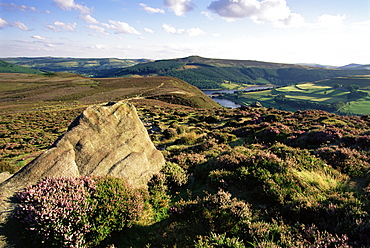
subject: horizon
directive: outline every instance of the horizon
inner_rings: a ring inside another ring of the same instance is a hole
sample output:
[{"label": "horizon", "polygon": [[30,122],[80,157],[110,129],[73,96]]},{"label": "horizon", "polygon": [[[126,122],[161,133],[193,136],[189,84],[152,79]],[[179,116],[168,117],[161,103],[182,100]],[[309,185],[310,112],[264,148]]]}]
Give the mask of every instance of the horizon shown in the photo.
[{"label": "horizon", "polygon": [[349,64],[336,66],[332,65],[325,64],[311,63],[290,63],[280,62],[260,61],[256,60],[240,59],[217,58],[207,58],[197,55],[191,55],[183,57],[173,58],[168,58],[160,59],[156,60],[151,58],[129,58],[107,57],[81,57],[59,56],[50,56],[44,55],[46,56],[25,56],[11,57],[13,56],[5,57],[0,57],[0,59],[9,58],[9,59],[20,58],[59,58],[64,59],[62,58],[69,59],[105,59],[134,60],[141,60],[139,59],[157,61],[164,60],[179,59],[191,57],[199,57],[207,59],[231,60],[244,61],[254,61],[266,63],[288,64],[297,65],[315,66],[334,67],[342,67],[352,65],[366,65],[368,64],[351,63]]},{"label": "horizon", "polygon": [[52,0],[30,3],[25,0],[3,0],[0,4],[1,57],[44,57],[89,58],[146,59],[158,60],[188,57],[194,54],[201,57],[236,60],[252,60],[275,63],[298,64],[317,64],[331,66],[344,66],[350,64],[370,64],[370,50],[367,43],[370,30],[370,1],[363,0],[349,2],[345,0],[310,1],[276,0],[240,0],[236,1],[224,0],[203,0],[199,1],[187,0],[140,1],[135,3],[121,0],[110,0],[102,2],[88,0],[84,1],[70,0]]}]

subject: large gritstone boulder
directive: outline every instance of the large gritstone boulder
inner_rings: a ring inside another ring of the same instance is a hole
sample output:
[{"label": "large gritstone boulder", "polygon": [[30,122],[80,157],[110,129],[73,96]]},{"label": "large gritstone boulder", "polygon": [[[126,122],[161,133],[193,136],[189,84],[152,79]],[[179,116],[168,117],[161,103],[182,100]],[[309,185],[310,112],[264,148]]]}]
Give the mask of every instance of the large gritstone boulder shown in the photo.
[{"label": "large gritstone boulder", "polygon": [[45,177],[69,177],[92,176],[103,176],[108,175],[125,179],[134,187],[145,187],[153,174],[159,172],[165,163],[163,155],[154,146],[150,139],[146,129],[140,120],[133,105],[123,102],[88,107],[81,115],[76,118],[70,126],[67,132],[62,136],[47,150],[17,173],[12,177],[0,185],[0,190],[15,192],[26,186],[34,184],[41,179]]}]

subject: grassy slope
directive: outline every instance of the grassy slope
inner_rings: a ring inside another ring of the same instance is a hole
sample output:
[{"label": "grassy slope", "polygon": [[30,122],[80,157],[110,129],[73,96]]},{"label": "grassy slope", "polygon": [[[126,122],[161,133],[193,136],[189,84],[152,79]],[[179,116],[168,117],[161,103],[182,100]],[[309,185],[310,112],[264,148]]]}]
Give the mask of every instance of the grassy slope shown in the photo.
[{"label": "grassy slope", "polygon": [[194,107],[218,107],[215,103],[198,89],[176,78],[164,77],[138,78],[116,78],[94,79],[84,77],[76,74],[62,73],[47,76],[43,75],[17,74],[8,73],[10,74],[1,74],[0,85],[0,92],[1,112],[36,108],[50,108],[50,106],[55,106],[84,105],[102,102],[115,101],[130,98],[149,98],[156,99],[160,98],[168,102],[178,103],[188,105]]},{"label": "grassy slope", "polygon": [[3,60],[10,63],[17,65],[46,71],[59,72],[67,72],[80,74],[88,76],[101,76],[101,73],[105,73],[113,68],[122,68],[132,66],[138,63],[149,61],[145,59],[127,59],[105,58],[70,58],[48,57],[17,57],[15,58],[4,58]]},{"label": "grassy slope", "polygon": [[41,74],[41,71],[25,67],[19,66],[14,65],[10,63],[8,63],[2,60],[0,60],[0,73],[22,73],[37,74]]}]

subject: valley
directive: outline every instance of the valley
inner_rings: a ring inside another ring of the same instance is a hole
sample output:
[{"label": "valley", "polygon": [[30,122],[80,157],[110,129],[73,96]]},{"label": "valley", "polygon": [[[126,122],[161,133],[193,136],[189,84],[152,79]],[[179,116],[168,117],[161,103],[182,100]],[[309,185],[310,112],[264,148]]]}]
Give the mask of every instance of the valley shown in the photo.
[{"label": "valley", "polygon": [[[159,173],[152,178],[147,187],[134,193],[144,202],[140,209],[134,204],[128,205],[136,214],[130,225],[118,231],[105,233],[98,244],[103,247],[212,247],[211,244],[227,244],[232,247],[370,247],[370,173],[370,140],[369,95],[370,79],[363,70],[364,75],[334,77],[288,84],[266,82],[263,75],[247,83],[222,79],[217,88],[241,88],[263,83],[256,86],[275,87],[270,89],[246,92],[241,90],[230,93],[218,93],[221,97],[244,105],[234,109],[222,107],[196,87],[178,78],[153,73],[149,76],[136,74],[106,78],[88,77],[72,73],[42,72],[38,74],[18,73],[0,73],[0,171],[8,175],[15,173],[51,146],[57,138],[66,133],[73,120],[89,106],[96,104],[104,104],[123,100],[133,104],[154,145],[164,156],[166,163]],[[36,234],[19,224],[11,222],[0,226],[1,242],[18,247],[34,247],[44,242],[65,242],[55,237],[33,244],[30,240],[37,241]],[[234,65],[239,61],[223,61],[194,57],[180,60],[189,70],[204,67],[212,68],[215,74],[231,70],[214,69]],[[326,111],[311,106],[329,107],[338,102],[343,102],[336,111]],[[259,71],[274,70],[283,65],[268,65],[272,67]],[[308,73],[310,69],[298,67],[292,71],[302,70]],[[102,217],[101,222],[114,226]],[[263,66],[257,62],[248,62],[255,66]],[[255,101],[261,102],[262,106],[253,106]],[[208,71],[202,79],[209,79]],[[312,104],[303,109],[303,104]],[[139,64],[143,68],[149,63]],[[204,65],[195,65],[196,61]],[[186,64],[189,59],[192,65]]]},{"label": "valley", "polygon": [[222,93],[218,98],[223,98],[244,106],[249,106],[258,100],[264,107],[271,107],[283,110],[294,111],[308,109],[319,109],[344,115],[370,115],[370,75],[363,76],[352,76],[336,78],[314,82],[297,84],[283,87],[274,87],[273,89],[257,91],[252,92],[243,90],[232,93]]}]

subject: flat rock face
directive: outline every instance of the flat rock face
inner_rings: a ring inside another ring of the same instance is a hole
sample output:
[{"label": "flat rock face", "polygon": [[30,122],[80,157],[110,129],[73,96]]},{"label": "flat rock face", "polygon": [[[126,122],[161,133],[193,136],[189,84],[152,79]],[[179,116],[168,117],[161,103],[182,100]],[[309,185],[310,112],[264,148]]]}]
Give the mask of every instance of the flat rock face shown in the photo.
[{"label": "flat rock face", "polygon": [[34,184],[41,179],[45,177],[69,177],[92,176],[103,176],[108,175],[122,178],[127,180],[135,187],[144,187],[155,172],[156,173],[164,166],[165,162],[163,155],[154,146],[149,137],[148,133],[138,116],[135,107],[124,102],[106,104],[88,107],[70,126],[68,132],[56,141],[53,146],[38,157],[9,179],[0,185],[0,190],[5,189],[14,192],[21,189],[26,186]]}]

